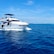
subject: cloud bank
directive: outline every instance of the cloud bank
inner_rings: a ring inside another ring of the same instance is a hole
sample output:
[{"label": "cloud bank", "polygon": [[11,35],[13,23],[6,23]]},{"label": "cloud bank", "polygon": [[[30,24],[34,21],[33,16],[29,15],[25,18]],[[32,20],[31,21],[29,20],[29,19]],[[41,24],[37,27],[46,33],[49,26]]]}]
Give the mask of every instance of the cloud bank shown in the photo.
[{"label": "cloud bank", "polygon": [[54,21],[54,15],[53,11],[54,13],[54,8],[47,8],[49,9],[45,8],[37,8],[34,10],[23,9],[19,8],[9,7],[9,8],[2,10],[4,11],[3,14],[7,13],[11,13],[15,14],[16,17],[21,20],[31,23],[37,23],[41,24],[40,23],[44,24],[45,23],[49,23],[47,24],[52,23],[53,25]]}]

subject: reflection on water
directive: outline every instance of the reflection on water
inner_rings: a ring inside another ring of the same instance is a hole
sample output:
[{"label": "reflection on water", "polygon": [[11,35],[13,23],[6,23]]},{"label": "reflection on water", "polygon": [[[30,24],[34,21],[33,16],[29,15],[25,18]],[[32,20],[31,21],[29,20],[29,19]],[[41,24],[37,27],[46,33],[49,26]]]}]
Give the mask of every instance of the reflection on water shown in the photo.
[{"label": "reflection on water", "polygon": [[27,45],[31,43],[27,41],[29,41],[29,33],[31,32],[27,31],[29,32],[22,32],[10,31],[1,31],[0,35],[3,35],[0,37],[4,38],[0,40],[5,40],[7,42],[1,41],[5,43],[8,42],[6,43],[11,43],[11,45],[17,46],[18,50],[20,48],[26,48],[24,47],[29,46]]}]

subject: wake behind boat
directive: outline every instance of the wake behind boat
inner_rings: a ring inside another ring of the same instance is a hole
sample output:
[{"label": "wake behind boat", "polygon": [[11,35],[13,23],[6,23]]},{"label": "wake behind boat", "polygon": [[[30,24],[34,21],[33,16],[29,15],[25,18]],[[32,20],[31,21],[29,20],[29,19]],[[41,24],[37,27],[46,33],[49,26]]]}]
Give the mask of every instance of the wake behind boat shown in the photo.
[{"label": "wake behind boat", "polygon": [[32,29],[27,26],[30,25],[26,22],[23,22],[18,19],[14,18],[13,15],[14,14],[5,14],[6,17],[0,19],[0,30],[4,30],[9,31],[9,30],[22,31],[26,30],[30,30]]}]

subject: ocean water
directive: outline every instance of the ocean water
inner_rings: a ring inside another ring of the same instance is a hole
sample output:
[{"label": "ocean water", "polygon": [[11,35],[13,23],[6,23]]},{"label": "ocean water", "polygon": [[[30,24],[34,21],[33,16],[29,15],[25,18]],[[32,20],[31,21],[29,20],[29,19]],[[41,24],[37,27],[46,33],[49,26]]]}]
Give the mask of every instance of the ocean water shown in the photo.
[{"label": "ocean water", "polygon": [[16,32],[17,31],[0,31],[0,54],[54,54],[54,24],[31,24],[28,26],[32,28],[32,31]]}]

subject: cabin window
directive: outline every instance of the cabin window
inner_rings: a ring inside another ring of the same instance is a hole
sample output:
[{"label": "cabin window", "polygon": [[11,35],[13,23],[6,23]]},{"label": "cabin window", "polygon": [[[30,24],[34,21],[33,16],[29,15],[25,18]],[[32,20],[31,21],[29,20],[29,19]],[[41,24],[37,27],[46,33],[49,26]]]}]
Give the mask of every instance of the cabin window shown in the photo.
[{"label": "cabin window", "polygon": [[14,21],[21,21],[19,20],[11,20]]}]

